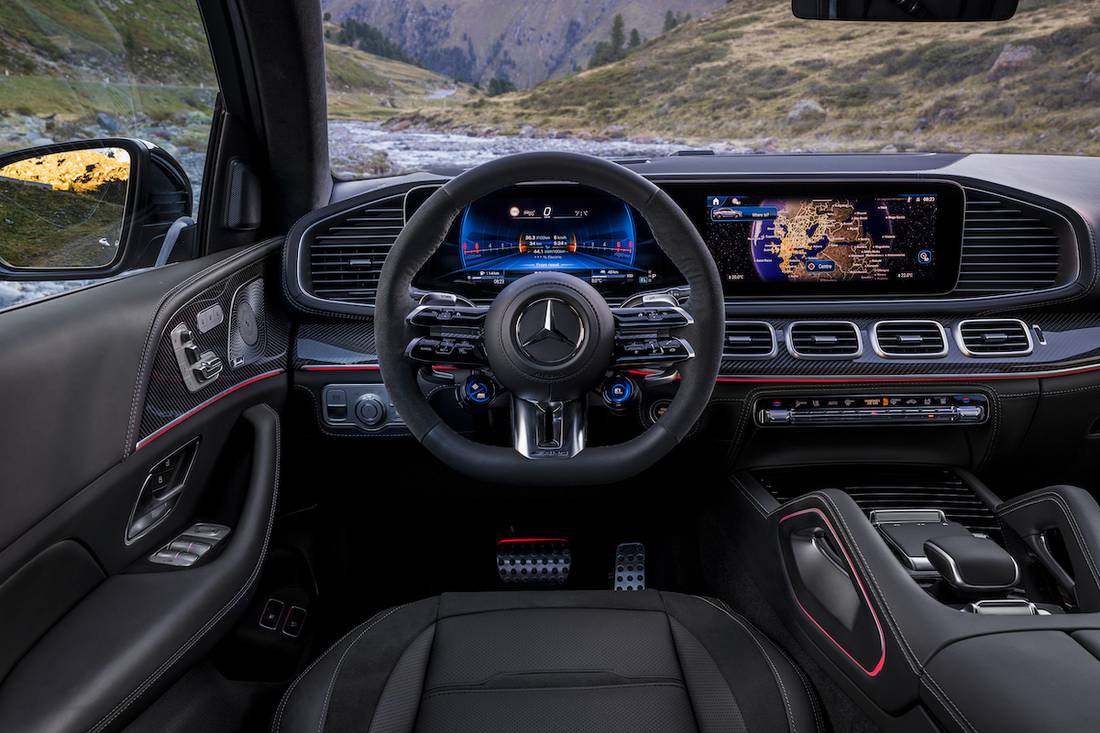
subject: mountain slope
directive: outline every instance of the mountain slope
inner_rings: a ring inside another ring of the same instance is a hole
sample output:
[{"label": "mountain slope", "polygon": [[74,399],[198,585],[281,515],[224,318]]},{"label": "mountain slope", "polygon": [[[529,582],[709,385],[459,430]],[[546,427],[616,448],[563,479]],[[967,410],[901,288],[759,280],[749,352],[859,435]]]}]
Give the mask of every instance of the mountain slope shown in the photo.
[{"label": "mountain slope", "polygon": [[698,16],[721,6],[725,0],[559,0],[532,2],[489,0],[322,0],[322,6],[336,22],[350,17],[376,26],[425,67],[485,86],[493,76],[505,75],[522,88],[585,67],[597,42],[607,38],[615,15],[622,13],[627,31],[636,27],[642,36],[652,38],[660,33],[666,10]]},{"label": "mountain slope", "polygon": [[723,141],[750,149],[878,149],[888,145],[921,149],[1033,150],[1100,154],[1100,1],[1023,0],[1017,17],[1005,23],[896,24],[805,22],[793,18],[787,5],[766,0],[740,0],[654,39],[620,62],[455,110],[427,112],[416,120],[436,128],[495,127],[503,131],[567,131],[581,135],[655,135],[695,142]]}]

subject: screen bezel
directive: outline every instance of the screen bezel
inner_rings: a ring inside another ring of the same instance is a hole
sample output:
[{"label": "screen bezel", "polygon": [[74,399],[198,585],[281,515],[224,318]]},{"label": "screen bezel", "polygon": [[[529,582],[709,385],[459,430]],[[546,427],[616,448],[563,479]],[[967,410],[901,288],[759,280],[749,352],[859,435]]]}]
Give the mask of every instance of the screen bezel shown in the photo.
[{"label": "screen bezel", "polygon": [[965,210],[965,190],[953,181],[905,178],[901,179],[822,180],[812,179],[794,181],[721,179],[705,182],[660,184],[685,211],[712,252],[712,245],[708,238],[709,215],[706,202],[708,196],[742,194],[756,196],[801,198],[828,196],[879,196],[926,191],[937,195],[934,277],[924,281],[886,281],[882,282],[838,281],[794,282],[729,281],[724,272],[720,272],[725,296],[731,298],[785,297],[790,298],[827,298],[861,296],[886,296],[901,297],[945,295],[953,291],[957,284],[960,270]]}]

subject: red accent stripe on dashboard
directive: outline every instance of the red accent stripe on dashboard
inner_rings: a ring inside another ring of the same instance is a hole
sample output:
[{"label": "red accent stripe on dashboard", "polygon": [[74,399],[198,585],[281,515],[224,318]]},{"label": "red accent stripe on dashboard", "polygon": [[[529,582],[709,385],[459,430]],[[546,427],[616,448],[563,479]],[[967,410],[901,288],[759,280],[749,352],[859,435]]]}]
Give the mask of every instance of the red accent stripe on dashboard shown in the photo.
[{"label": "red accent stripe on dashboard", "polygon": [[233,393],[250,385],[284,373],[285,369],[277,369],[256,376],[242,382],[212,397],[195,407],[179,416],[144,438],[135,443],[135,452],[139,450],[204,409]]},{"label": "red accent stripe on dashboard", "polygon": [[[815,377],[807,376],[720,376],[715,379],[717,383],[770,384],[835,384],[921,382],[978,382],[1026,379],[1045,379],[1091,373],[1100,371],[1100,364],[1081,367],[1014,373],[947,375],[912,375],[898,374],[832,377],[828,376]],[[362,371],[379,372],[381,367],[376,364],[357,365],[306,365],[298,368],[304,371]],[[637,369],[627,369],[628,373],[638,376],[647,376],[649,371]],[[434,369],[438,371],[449,371],[455,368],[435,364]]]},{"label": "red accent stripe on dashboard", "polygon": [[361,365],[305,365],[299,368],[305,371],[380,371],[380,366],[376,364],[363,364]]}]

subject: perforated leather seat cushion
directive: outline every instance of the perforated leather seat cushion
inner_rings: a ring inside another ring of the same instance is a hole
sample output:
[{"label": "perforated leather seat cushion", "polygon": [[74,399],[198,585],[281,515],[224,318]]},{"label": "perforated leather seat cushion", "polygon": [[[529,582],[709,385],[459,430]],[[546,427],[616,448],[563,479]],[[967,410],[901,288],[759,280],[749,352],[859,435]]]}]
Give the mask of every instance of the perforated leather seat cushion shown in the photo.
[{"label": "perforated leather seat cushion", "polygon": [[361,731],[378,732],[607,731],[815,731],[822,723],[806,679],[774,644],[721,604],[710,599],[656,592],[530,592],[448,594],[384,611],[352,631],[320,657],[287,691],[272,724],[278,732]]}]

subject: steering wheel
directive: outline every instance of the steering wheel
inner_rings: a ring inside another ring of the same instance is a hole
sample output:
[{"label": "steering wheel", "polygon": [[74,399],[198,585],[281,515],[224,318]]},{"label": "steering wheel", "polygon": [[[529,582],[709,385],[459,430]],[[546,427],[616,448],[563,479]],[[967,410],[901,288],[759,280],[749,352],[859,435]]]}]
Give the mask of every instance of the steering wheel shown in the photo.
[{"label": "steering wheel", "polygon": [[[408,222],[385,260],[377,293],[375,316],[377,348],[384,383],[395,407],[412,434],[443,463],[479,480],[513,485],[554,486],[603,484],[625,479],[651,466],[685,437],[705,409],[719,372],[724,332],[724,305],[718,269],[698,232],[678,205],[658,186],[620,165],[587,155],[545,152],[520,154],[497,159],[460,174],[433,193]],[[442,243],[457,215],[482,196],[511,185],[537,181],[572,182],[598,189],[634,207],[646,219],[659,246],[686,279],[691,295],[683,307],[668,299],[645,302],[639,307],[612,308],[594,287],[579,278],[556,272],[529,273],[503,288],[487,308],[443,300],[417,302],[410,296],[414,278]],[[511,397],[513,447],[493,446],[469,440],[442,421],[430,405],[417,380],[420,369],[433,363],[487,369]],[[678,369],[679,388],[664,414],[651,427],[624,443],[586,448],[587,397],[612,371],[631,368]]]}]

